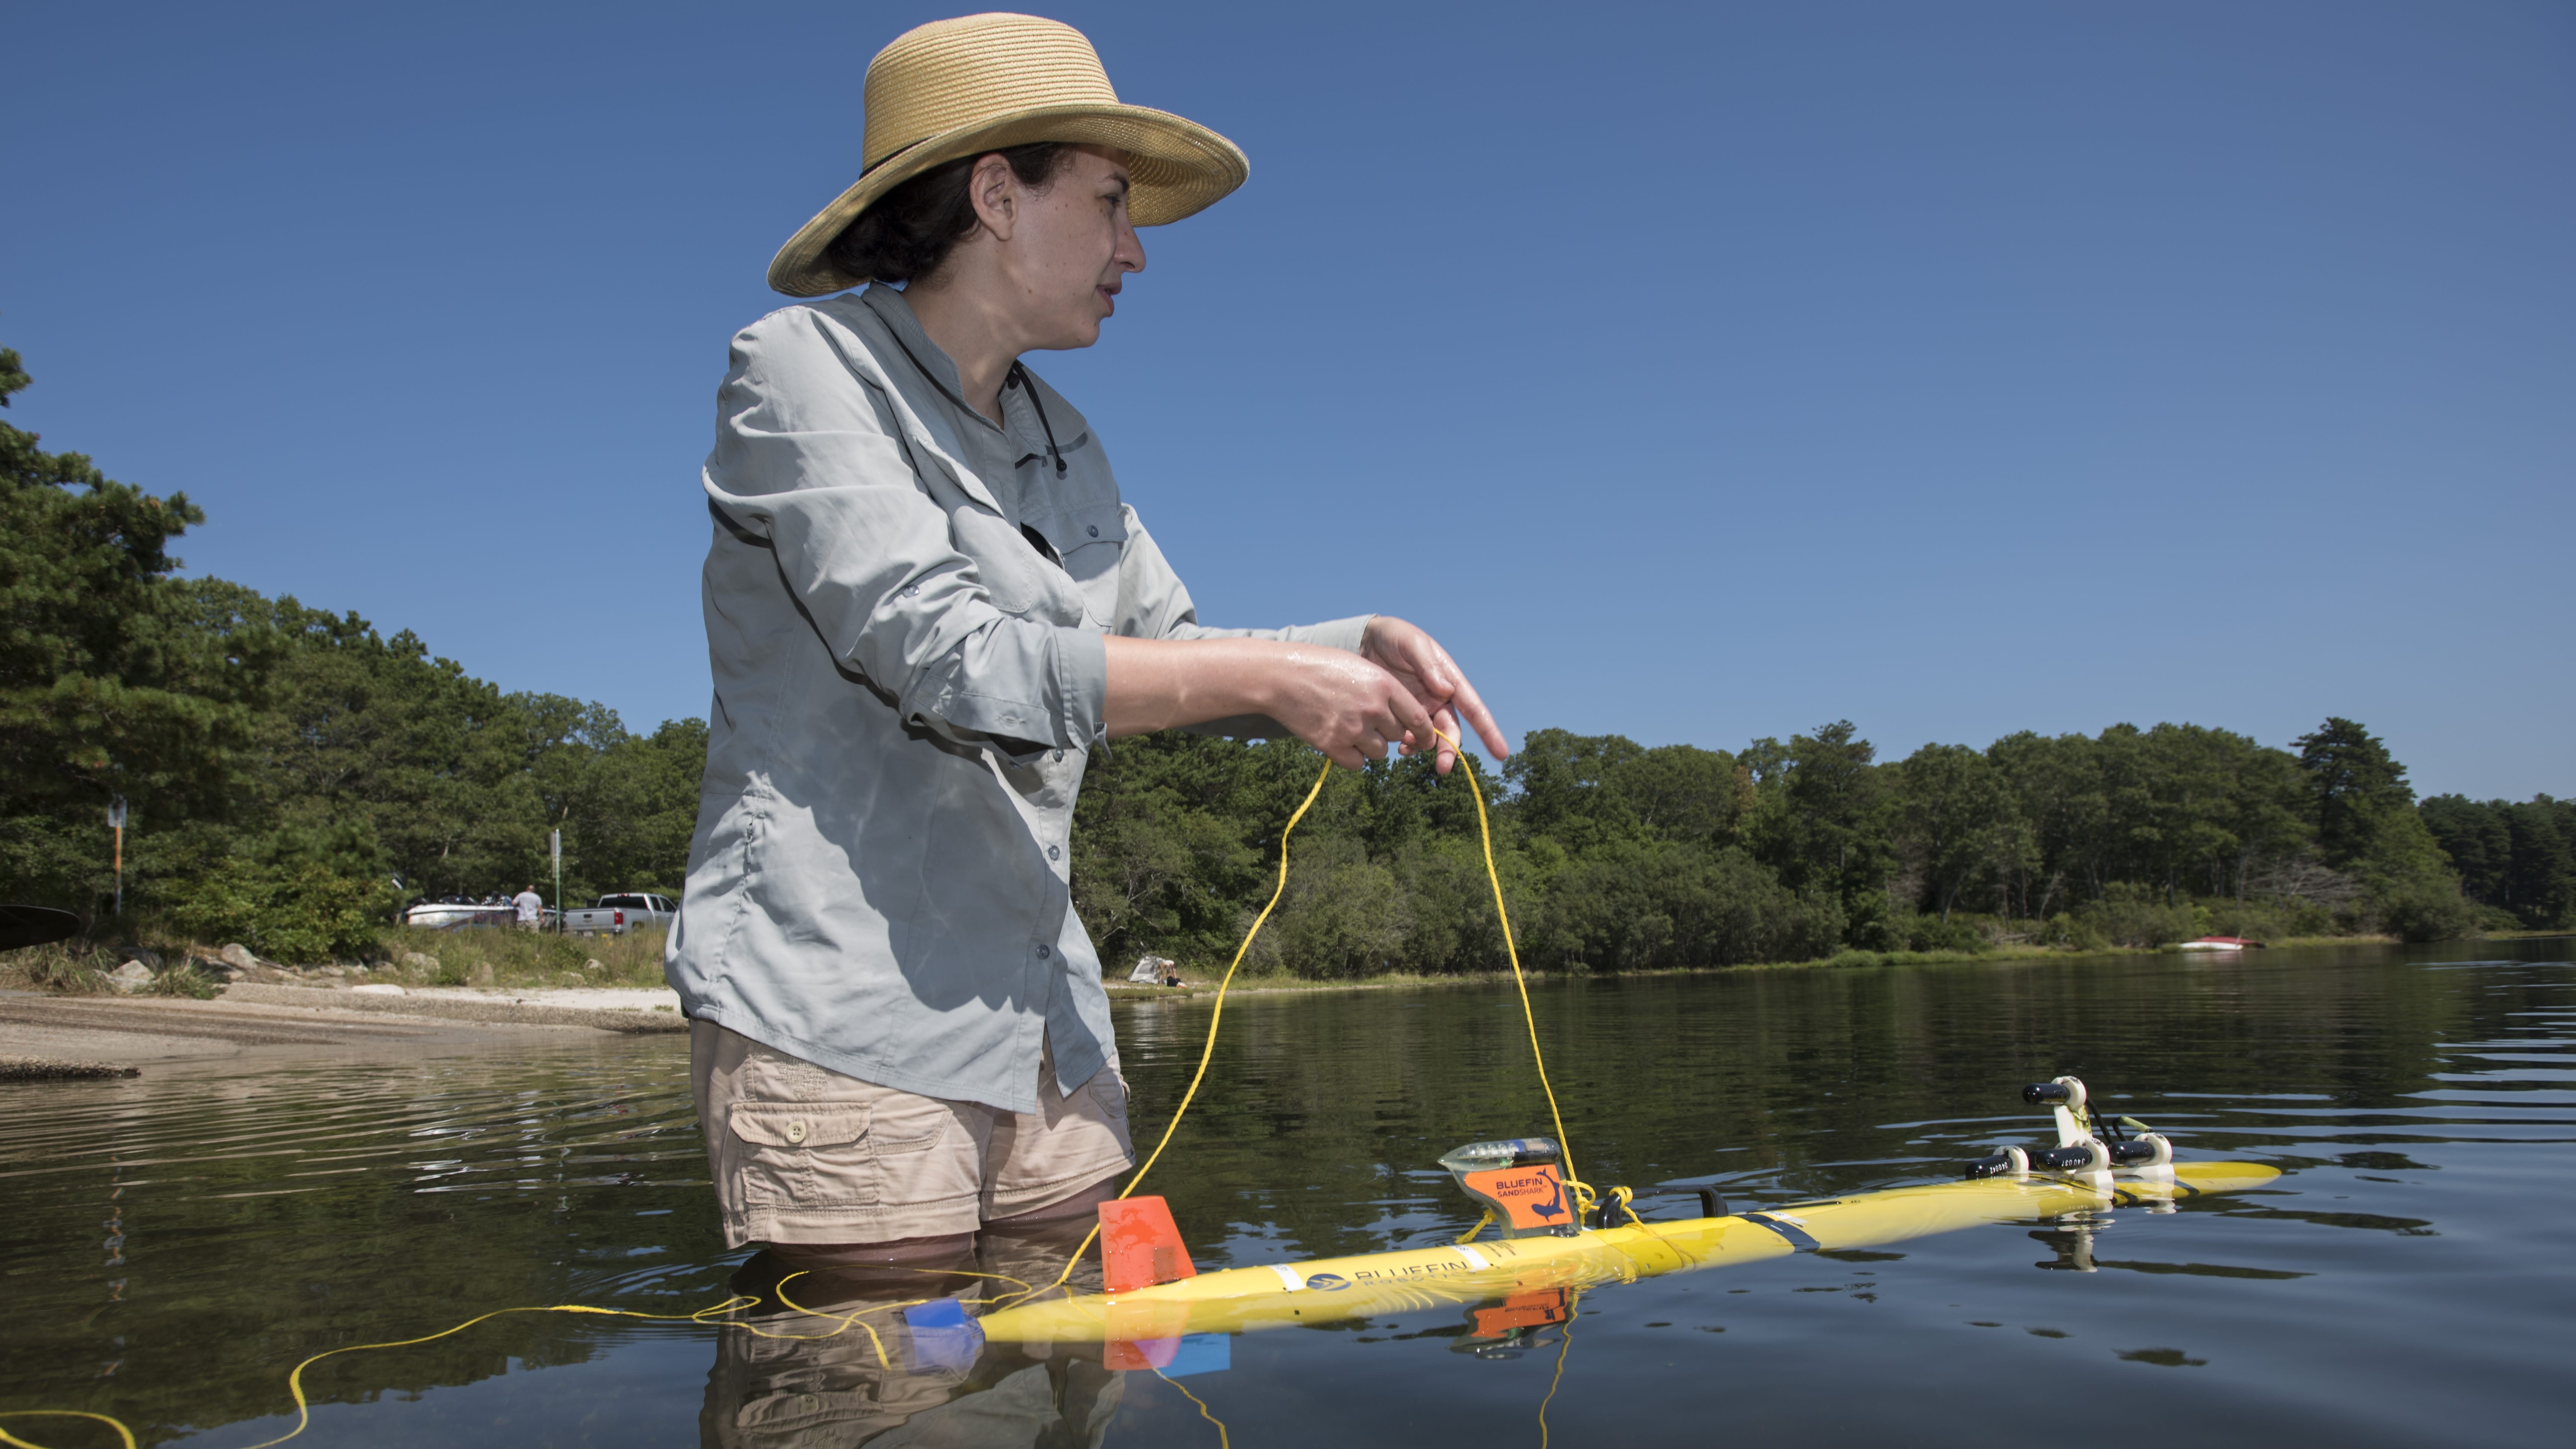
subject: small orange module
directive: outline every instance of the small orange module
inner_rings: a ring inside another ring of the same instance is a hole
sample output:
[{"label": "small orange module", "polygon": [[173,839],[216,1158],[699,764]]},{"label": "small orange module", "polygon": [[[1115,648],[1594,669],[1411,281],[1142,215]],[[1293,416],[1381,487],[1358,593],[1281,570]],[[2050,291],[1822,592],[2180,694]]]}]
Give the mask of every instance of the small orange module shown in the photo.
[{"label": "small orange module", "polygon": [[1566,1321],[1571,1315],[1571,1296],[1565,1288],[1518,1292],[1508,1296],[1498,1306],[1473,1310],[1474,1330],[1470,1336],[1477,1338],[1500,1338],[1518,1330],[1541,1327]]},{"label": "small orange module", "polygon": [[1458,1181],[1469,1193],[1490,1206],[1510,1234],[1560,1231],[1574,1226],[1575,1216],[1570,1198],[1554,1163],[1543,1163],[1492,1169],[1461,1174]]}]

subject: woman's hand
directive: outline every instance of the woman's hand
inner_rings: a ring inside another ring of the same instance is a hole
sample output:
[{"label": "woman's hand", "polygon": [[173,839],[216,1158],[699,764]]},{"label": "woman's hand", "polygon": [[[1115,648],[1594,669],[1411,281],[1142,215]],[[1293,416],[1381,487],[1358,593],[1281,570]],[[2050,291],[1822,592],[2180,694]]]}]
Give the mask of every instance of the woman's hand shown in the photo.
[{"label": "woman's hand", "polygon": [[1429,742],[1435,749],[1435,771],[1446,775],[1454,765],[1456,748],[1450,741],[1463,742],[1460,720],[1473,728],[1495,759],[1507,758],[1510,750],[1501,730],[1457,664],[1427,632],[1406,621],[1382,614],[1371,621],[1363,638],[1362,655],[1400,682],[1447,740],[1418,738],[1411,742],[1407,754]]},{"label": "woman's hand", "polygon": [[1357,770],[1368,761],[1383,759],[1390,744],[1405,754],[1433,742],[1431,718],[1414,691],[1391,672],[1366,658],[1321,645],[1271,645],[1268,669],[1256,692],[1264,712],[1340,764]]},{"label": "woman's hand", "polygon": [[1106,723],[1113,738],[1248,714],[1266,715],[1346,768],[1384,758],[1390,745],[1407,754],[1431,747],[1442,772],[1454,763],[1454,749],[1435,739],[1433,726],[1457,737],[1459,717],[1466,718],[1498,757],[1506,752],[1501,733],[1452,660],[1420,628],[1384,616],[1370,624],[1362,656],[1323,646],[1240,639],[1165,641],[1112,636],[1104,641],[1108,656]]}]

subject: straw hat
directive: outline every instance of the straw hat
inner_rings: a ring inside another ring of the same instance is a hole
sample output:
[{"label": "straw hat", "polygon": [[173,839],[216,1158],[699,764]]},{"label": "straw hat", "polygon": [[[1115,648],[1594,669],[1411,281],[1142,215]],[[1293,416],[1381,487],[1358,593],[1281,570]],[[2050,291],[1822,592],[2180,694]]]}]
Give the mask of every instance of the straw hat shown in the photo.
[{"label": "straw hat", "polygon": [[1131,175],[1130,216],[1138,227],[1178,221],[1226,196],[1249,176],[1244,153],[1219,134],[1173,114],[1120,103],[1090,43],[1080,32],[1060,22],[1018,14],[992,13],[934,22],[901,34],[871,61],[865,82],[862,177],[795,234],[772,260],[767,279],[774,290],[794,296],[817,296],[866,283],[832,265],[824,250],[861,212],[902,182],[947,161],[1039,141],[1106,145],[1127,153]]}]

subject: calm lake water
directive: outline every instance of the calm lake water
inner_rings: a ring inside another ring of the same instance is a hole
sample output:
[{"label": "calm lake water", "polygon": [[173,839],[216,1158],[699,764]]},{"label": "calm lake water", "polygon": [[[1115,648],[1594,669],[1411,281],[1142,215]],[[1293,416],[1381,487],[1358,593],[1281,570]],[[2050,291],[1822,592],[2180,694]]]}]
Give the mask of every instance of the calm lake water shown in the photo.
[{"label": "calm lake water", "polygon": [[[1585,1291],[1571,1321],[1478,1338],[1469,1307],[1192,1343],[1171,1377],[1106,1369],[1099,1348],[970,1347],[878,1314],[889,1365],[860,1334],[767,1338],[716,1324],[518,1314],[418,1347],[333,1357],[307,1373],[315,1417],[299,1444],[1212,1445],[1404,1444],[1993,1442],[1997,1433],[2116,1432],[2207,1444],[2565,1444],[2576,1273],[2566,1225],[2576,1194],[2576,967],[2559,940],[2425,948],[2273,950],[2237,962],[2162,956],[2045,964],[1784,972],[1544,986],[1534,993],[1578,1165],[1593,1183],[1637,1186],[1652,1216],[1695,1216],[1688,1189],[1714,1184],[1737,1208],[1955,1176],[1958,1161],[2044,1132],[2016,1088],[2065,1071],[2174,1138],[2184,1158],[2265,1161],[2287,1174],[2264,1191],[2091,1220],[1992,1225],[1841,1256],[1802,1255]],[[494,1056],[339,1059],[153,1071],[136,1080],[0,1087],[0,1408],[112,1412],[149,1441],[241,1449],[294,1427],[286,1371],[321,1349],[428,1334],[492,1308],[575,1302],[682,1316],[760,1281],[720,1244],[688,1100],[684,1044],[670,1037]],[[1210,1081],[1155,1178],[1204,1269],[1443,1242],[1474,1218],[1434,1159],[1465,1140],[1548,1130],[1510,990],[1482,987],[1250,998],[1230,1005]],[[1197,1056],[1206,1002],[1125,1005],[1118,1015],[1142,1133],[1157,1132]],[[100,1426],[0,1418],[0,1427],[49,1447],[111,1443]],[[858,1281],[816,1284],[798,1301],[846,1314],[895,1290]],[[1046,1238],[997,1247],[987,1267],[1025,1277],[1063,1247]],[[753,1320],[775,1333],[820,1332],[843,1320],[772,1311]]]}]

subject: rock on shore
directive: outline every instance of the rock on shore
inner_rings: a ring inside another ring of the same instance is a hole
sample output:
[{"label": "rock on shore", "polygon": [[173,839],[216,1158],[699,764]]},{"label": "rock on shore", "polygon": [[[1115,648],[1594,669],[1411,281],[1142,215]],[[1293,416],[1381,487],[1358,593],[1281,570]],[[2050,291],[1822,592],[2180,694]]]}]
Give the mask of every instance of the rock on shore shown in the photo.
[{"label": "rock on shore", "polygon": [[113,1078],[140,1076],[139,1068],[112,1063],[67,1061],[31,1057],[0,1056],[0,1081],[35,1081]]}]

